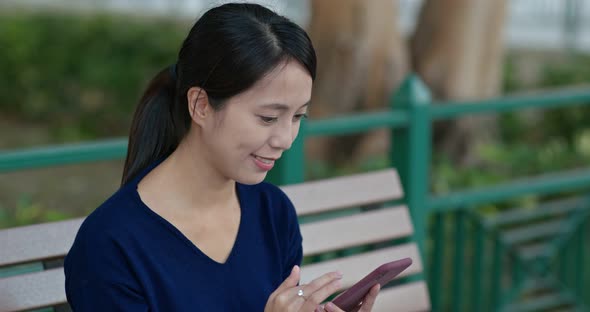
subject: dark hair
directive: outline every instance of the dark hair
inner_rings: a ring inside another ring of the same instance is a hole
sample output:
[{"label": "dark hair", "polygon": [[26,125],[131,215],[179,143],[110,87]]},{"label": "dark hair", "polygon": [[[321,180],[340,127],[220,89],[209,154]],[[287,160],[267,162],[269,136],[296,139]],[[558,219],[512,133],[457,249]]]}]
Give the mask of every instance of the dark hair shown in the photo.
[{"label": "dark hair", "polygon": [[285,61],[292,59],[297,61],[307,69],[314,80],[316,72],[316,55],[310,39],[303,29],[288,19],[258,4],[239,3],[232,3],[219,6],[209,10],[195,23],[181,47],[176,65],[162,70],[153,78],[140,100],[134,115],[130,131],[127,155],[123,171],[122,184],[125,184],[153,162],[169,155],[175,150],[190,128],[191,120],[186,101],[186,94],[191,87],[197,86],[206,91],[210,103],[215,110],[220,110],[226,100],[248,89],[269,72]]}]

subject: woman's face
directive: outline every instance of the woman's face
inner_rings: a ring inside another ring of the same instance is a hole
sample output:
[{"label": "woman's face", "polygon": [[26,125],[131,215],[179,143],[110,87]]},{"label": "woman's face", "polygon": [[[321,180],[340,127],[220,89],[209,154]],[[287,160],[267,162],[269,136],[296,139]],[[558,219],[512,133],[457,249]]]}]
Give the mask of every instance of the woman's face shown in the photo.
[{"label": "woman's face", "polygon": [[276,160],[280,158],[284,151],[290,148],[299,131],[301,119],[306,115],[312,91],[312,79],[308,72],[302,65],[295,61],[290,61],[279,66],[249,89],[229,99],[222,110],[212,113],[213,117],[203,124],[201,133],[203,142],[206,146],[208,162],[224,177],[246,184],[255,184],[263,181],[267,173],[274,165]]}]

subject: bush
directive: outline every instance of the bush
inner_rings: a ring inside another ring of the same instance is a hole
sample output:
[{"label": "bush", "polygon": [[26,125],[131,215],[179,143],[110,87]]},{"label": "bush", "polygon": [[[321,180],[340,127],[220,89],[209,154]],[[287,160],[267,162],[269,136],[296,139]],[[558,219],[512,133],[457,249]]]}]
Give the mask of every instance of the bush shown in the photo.
[{"label": "bush", "polygon": [[[500,119],[500,131],[502,141],[514,143],[518,141],[527,141],[543,145],[543,141],[557,139],[564,140],[568,149],[573,151],[582,132],[590,122],[590,105],[581,105],[562,108],[539,111],[538,118],[530,119],[526,114],[516,113],[503,114]],[[534,82],[526,84],[518,80],[517,71],[521,69],[515,65],[516,58],[526,58],[526,54],[518,57],[510,55],[506,58],[503,86],[505,92],[516,92],[528,89],[554,89],[573,85],[588,84],[590,80],[590,56],[579,54],[565,54],[558,56],[552,55],[541,58],[537,61],[543,62],[539,69],[538,77]]]},{"label": "bush", "polygon": [[48,125],[59,141],[126,135],[130,121],[130,117],[144,86],[161,68],[175,62],[177,52],[187,31],[186,23],[171,20],[130,18],[126,16],[100,15],[75,15],[51,12],[19,12],[15,14],[0,13],[0,74],[0,110],[4,116],[10,116],[14,119],[41,122]]}]

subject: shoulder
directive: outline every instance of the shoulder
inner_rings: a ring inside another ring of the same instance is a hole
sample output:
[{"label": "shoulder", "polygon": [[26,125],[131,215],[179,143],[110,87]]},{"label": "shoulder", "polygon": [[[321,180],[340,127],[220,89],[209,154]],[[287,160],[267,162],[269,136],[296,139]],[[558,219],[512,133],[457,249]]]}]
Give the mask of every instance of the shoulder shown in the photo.
[{"label": "shoulder", "polygon": [[[263,214],[268,217],[273,236],[276,237],[281,247],[281,254],[285,257],[285,267],[293,268],[292,266],[301,262],[302,252],[302,237],[299,224],[299,220],[295,208],[287,194],[281,188],[269,183],[263,182],[254,186],[262,198],[260,208]],[[285,272],[284,279],[289,275]]]},{"label": "shoulder", "polygon": [[275,185],[268,182],[262,182],[251,186],[266,194],[270,196],[276,197],[278,199],[290,201],[288,197],[281,188]]},{"label": "shoulder", "polygon": [[122,188],[116,192],[90,214],[85,218],[76,235],[73,243],[65,259],[64,267],[67,273],[82,271],[89,272],[88,268],[99,268],[103,269],[110,264],[120,262],[123,251],[128,249],[127,245],[133,235],[133,228],[142,222],[136,218],[138,214],[137,204],[126,188]]},{"label": "shoulder", "polygon": [[245,191],[241,193],[247,193],[246,197],[250,199],[248,204],[254,208],[254,205],[259,214],[262,218],[268,220],[278,232],[285,231],[289,232],[298,231],[298,219],[295,207],[286,193],[280,188],[270,183],[264,182],[254,185],[242,185]]},{"label": "shoulder", "polygon": [[294,213],[294,208],[292,203],[289,197],[282,189],[277,186],[267,182],[263,182],[253,185],[241,185],[247,198],[259,201],[261,205],[276,207],[281,207],[287,210],[292,210]]},{"label": "shoulder", "polygon": [[137,220],[140,213],[140,202],[136,200],[131,189],[123,187],[116,192],[86,217],[77,233],[76,240],[91,241],[94,243],[98,243],[103,240],[118,236],[127,231],[132,224],[137,224]]}]

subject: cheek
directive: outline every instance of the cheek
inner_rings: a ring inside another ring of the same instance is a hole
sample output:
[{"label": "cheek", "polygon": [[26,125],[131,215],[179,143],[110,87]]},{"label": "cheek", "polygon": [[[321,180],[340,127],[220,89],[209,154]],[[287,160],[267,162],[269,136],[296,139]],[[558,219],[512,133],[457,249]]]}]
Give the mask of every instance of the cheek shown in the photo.
[{"label": "cheek", "polygon": [[300,128],[301,123],[299,121],[292,129],[292,140],[294,141],[298,135]]},{"label": "cheek", "polygon": [[227,139],[228,139],[228,142],[233,142],[227,146],[232,146],[239,155],[246,157],[255,152],[263,148],[267,144],[269,137],[270,129],[256,125],[248,124],[236,128]]}]

